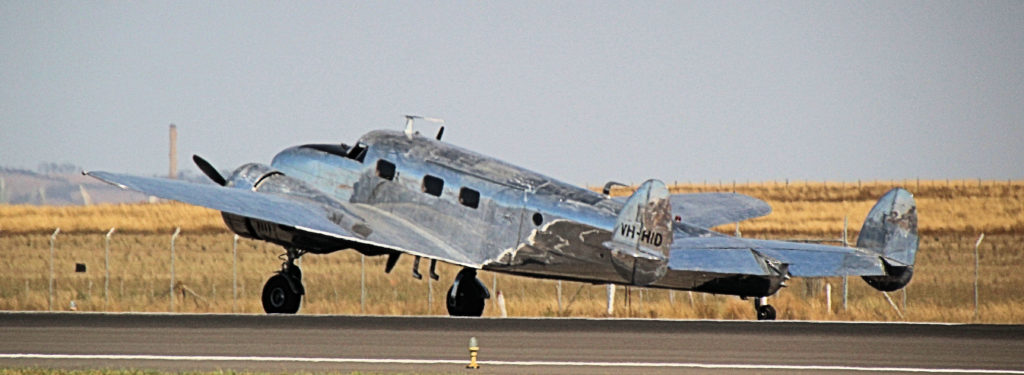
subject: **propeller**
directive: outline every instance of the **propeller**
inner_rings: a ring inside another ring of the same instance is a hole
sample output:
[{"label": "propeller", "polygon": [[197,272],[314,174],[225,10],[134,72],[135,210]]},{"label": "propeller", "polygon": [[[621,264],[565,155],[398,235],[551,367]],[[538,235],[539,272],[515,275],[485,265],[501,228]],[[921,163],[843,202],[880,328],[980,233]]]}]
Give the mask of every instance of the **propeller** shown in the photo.
[{"label": "propeller", "polygon": [[194,154],[192,158],[194,162],[203,173],[207,176],[214,182],[224,187],[227,183],[226,179],[208,162],[204,159],[198,155]]}]

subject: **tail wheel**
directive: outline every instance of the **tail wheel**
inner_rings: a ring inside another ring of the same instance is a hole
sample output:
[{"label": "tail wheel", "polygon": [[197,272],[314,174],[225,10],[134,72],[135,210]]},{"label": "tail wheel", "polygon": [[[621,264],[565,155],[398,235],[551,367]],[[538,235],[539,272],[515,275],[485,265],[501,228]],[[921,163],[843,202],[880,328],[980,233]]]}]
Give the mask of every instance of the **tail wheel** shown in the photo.
[{"label": "tail wheel", "polygon": [[282,274],[276,274],[267,281],[264,287],[262,295],[262,302],[265,312],[269,314],[293,314],[297,313],[301,304],[302,295],[295,292],[286,277]]}]

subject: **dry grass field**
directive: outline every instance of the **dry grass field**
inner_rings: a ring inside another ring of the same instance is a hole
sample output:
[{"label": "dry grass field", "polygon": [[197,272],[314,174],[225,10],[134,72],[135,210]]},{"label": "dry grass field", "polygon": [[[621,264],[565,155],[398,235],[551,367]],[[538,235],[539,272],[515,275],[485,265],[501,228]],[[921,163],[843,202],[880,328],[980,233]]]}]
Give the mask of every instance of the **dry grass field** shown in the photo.
[{"label": "dry grass field", "polygon": [[[1024,323],[1024,273],[1018,271],[1024,266],[1024,182],[1016,181],[915,181],[855,183],[776,182],[739,184],[682,184],[671,187],[672,192],[736,191],[766,200],[774,208],[773,214],[739,224],[743,237],[786,239],[841,238],[844,217],[849,216],[849,240],[854,241],[863,218],[879,196],[893,186],[904,186],[914,193],[918,203],[921,244],[915,275],[907,290],[889,294],[904,316],[900,317],[882,295],[857,278],[849,278],[847,309],[842,307],[842,279],[793,280],[771,300],[781,319],[945,321],[949,322]],[[175,227],[182,228],[175,249],[174,311],[262,313],[259,297],[264,282],[279,266],[280,247],[241,238],[237,248],[237,285],[233,290],[232,236],[225,228],[217,211],[174,203],[76,207],[0,206],[0,274],[0,310],[69,310],[73,300],[78,311],[138,311],[161,312],[171,310],[171,270],[170,239]],[[307,292],[301,314],[444,315],[443,297],[458,268],[439,265],[440,281],[415,280],[410,276],[411,258],[405,256],[391,274],[384,274],[384,258],[365,258],[366,299],[361,303],[360,282],[363,257],[347,250],[326,256],[305,256],[301,261]],[[557,282],[480,272],[480,280],[502,292],[510,316],[606,316],[605,286],[563,282],[561,304],[557,297]],[[616,293],[615,316],[679,318],[753,319],[752,303],[733,297],[637,288],[626,289],[620,286]],[[986,234],[980,248],[979,313],[974,313],[974,244],[981,232]],[[54,302],[49,304],[49,260],[50,236],[56,227],[62,228],[54,244]],[[110,241],[109,284],[105,289],[104,234],[112,227],[118,228]],[[493,298],[485,311],[485,317],[499,315]],[[831,312],[826,307],[825,287],[831,285]],[[737,229],[730,224],[716,229],[731,234]],[[75,273],[75,263],[86,264],[86,273]]]}]

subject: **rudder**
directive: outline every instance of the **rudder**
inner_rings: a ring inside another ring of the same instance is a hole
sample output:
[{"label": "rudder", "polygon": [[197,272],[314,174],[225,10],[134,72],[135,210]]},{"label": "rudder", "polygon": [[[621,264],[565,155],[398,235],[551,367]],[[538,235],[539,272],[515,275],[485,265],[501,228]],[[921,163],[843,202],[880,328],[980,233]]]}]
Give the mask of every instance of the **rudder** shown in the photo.
[{"label": "rudder", "polygon": [[649,285],[666,274],[670,246],[673,241],[671,207],[668,190],[663,182],[656,180],[647,180],[637,190],[627,201],[619,213],[613,232],[612,240],[605,244],[611,251],[613,264],[617,272],[629,283],[637,285]]},{"label": "rudder", "polygon": [[874,288],[881,291],[892,291],[900,289],[909,283],[913,273],[913,268],[919,243],[916,206],[913,196],[910,192],[902,188],[895,188],[883,195],[867,215],[857,241],[857,247],[876,252],[882,259],[885,275],[881,276],[864,276],[863,279]]}]

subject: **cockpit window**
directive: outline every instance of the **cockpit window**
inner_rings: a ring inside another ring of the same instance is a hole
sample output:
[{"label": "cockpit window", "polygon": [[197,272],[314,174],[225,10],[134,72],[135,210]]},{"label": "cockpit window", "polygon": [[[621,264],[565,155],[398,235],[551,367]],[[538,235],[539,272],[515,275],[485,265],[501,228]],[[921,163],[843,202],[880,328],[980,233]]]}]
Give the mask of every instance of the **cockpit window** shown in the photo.
[{"label": "cockpit window", "polygon": [[396,172],[396,165],[386,160],[381,159],[377,163],[377,176],[388,180],[392,180],[395,176]]},{"label": "cockpit window", "polygon": [[354,146],[350,148],[348,152],[347,157],[358,161],[363,163],[367,150],[367,146],[361,142],[359,142]]}]

